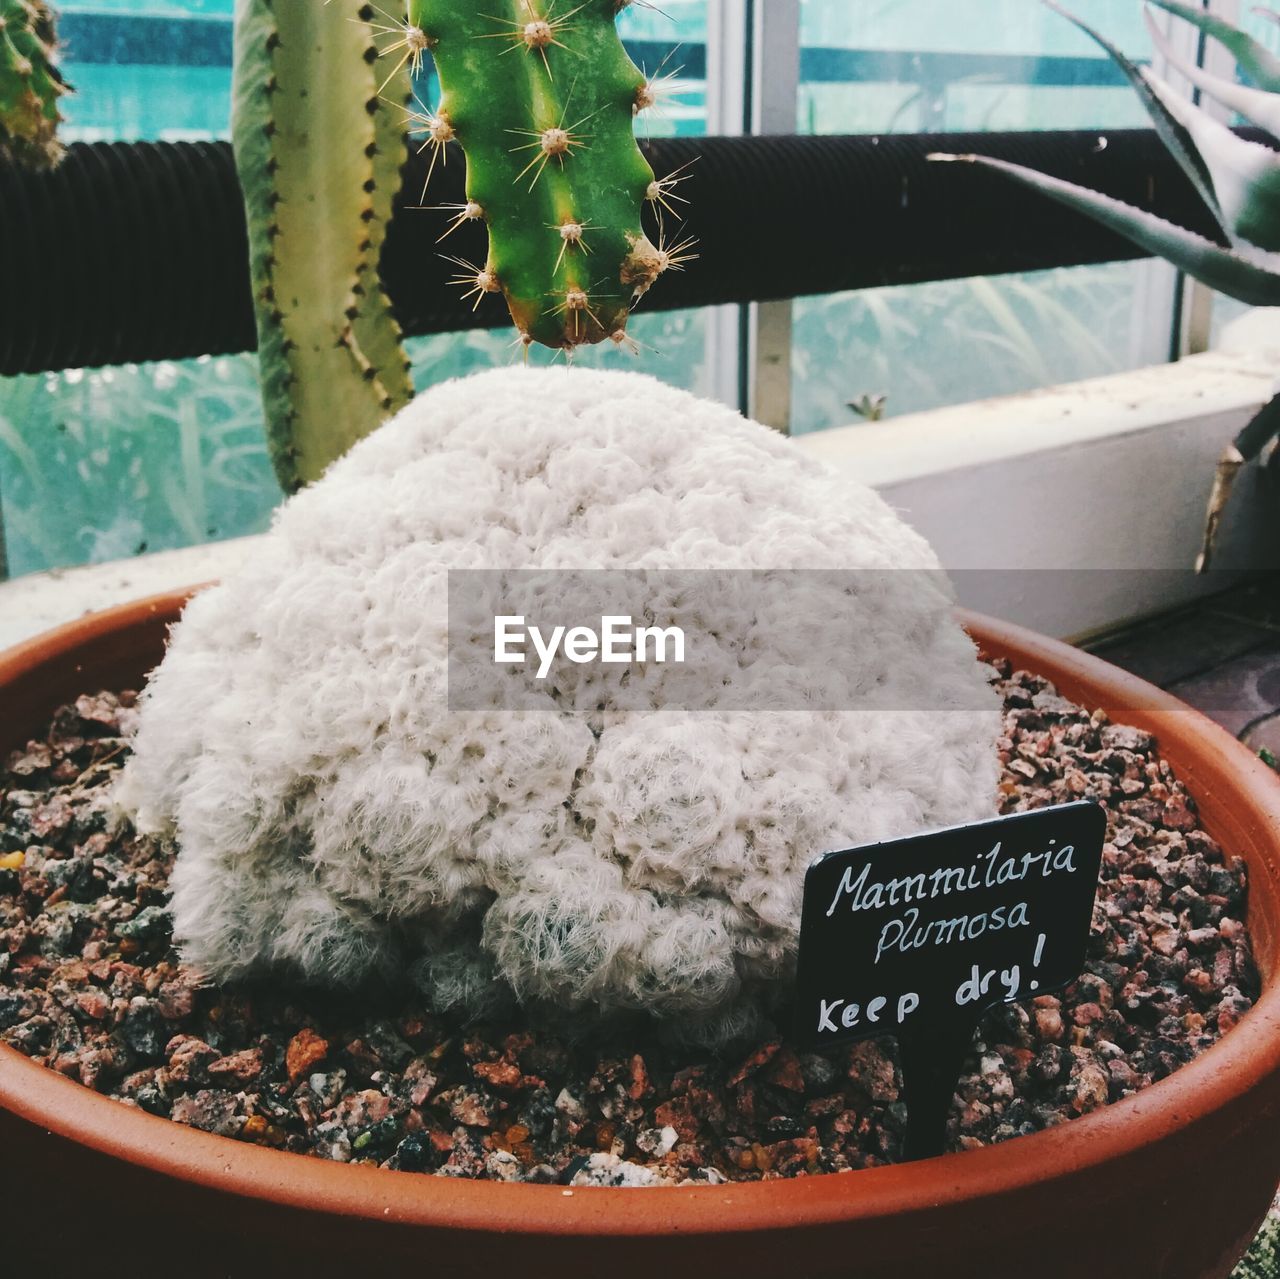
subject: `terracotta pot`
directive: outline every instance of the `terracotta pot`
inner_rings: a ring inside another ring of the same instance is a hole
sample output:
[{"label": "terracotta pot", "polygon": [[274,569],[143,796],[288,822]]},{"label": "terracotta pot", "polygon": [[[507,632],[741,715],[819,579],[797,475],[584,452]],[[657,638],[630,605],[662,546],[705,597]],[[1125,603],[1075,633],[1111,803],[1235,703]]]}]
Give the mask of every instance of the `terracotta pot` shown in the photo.
[{"label": "terracotta pot", "polygon": [[[1227,1274],[1257,1228],[1280,1177],[1280,863],[1280,782],[1218,727],[1160,692],[1086,655],[1016,628],[970,617],[970,629],[986,647],[1054,680],[1065,695],[1158,734],[1162,751],[1189,785],[1211,832],[1251,866],[1249,920],[1266,989],[1260,1003],[1224,1040],[1173,1076],[1136,1096],[1066,1125],[980,1151],[847,1175],[720,1187],[602,1190],[464,1182],[332,1164],[219,1139],[119,1105],[0,1047],[0,1266],[17,1275],[15,1249],[56,1268],[74,1246],[97,1274],[109,1256],[124,1258],[132,1275],[157,1265],[180,1274],[298,1274],[597,1275],[855,1275],[870,1279],[911,1276],[1138,1276],[1142,1279],[1214,1279]],[[83,691],[135,685],[161,655],[168,623],[178,616],[184,597],[175,593],[88,617],[0,656],[0,750],[17,746],[59,705]]]}]

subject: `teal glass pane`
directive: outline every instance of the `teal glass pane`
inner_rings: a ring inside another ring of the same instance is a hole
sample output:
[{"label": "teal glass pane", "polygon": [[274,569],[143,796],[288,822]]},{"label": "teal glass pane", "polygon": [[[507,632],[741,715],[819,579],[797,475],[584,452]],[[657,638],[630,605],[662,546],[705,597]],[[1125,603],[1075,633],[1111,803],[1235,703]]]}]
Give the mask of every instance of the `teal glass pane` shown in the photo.
[{"label": "teal glass pane", "polygon": [[[676,386],[705,395],[713,394],[707,352],[707,312],[700,309],[633,315],[628,329],[632,340],[622,352],[610,344],[582,348],[572,357],[577,367],[618,369],[645,373]],[[424,336],[407,341],[416,386],[423,388],[450,378],[488,369],[512,365],[526,359],[513,327],[498,330]],[[565,355],[534,346],[527,355],[530,365],[564,364]]]},{"label": "teal glass pane", "polygon": [[234,0],[66,0],[59,4],[64,69],[76,92],[64,105],[67,141],[159,140],[192,140],[228,137],[231,70],[231,17]]},{"label": "teal glass pane", "polygon": [[[65,70],[77,94],[66,103],[67,140],[226,138],[229,134],[229,101],[231,74],[231,18],[235,0],[70,0],[60,5]],[[645,131],[655,135],[705,133],[706,0],[673,0],[659,10],[636,5],[620,17],[620,28],[639,65],[650,74],[673,75],[670,100],[645,123]]]},{"label": "teal glass pane", "polygon": [[[1059,14],[1031,0],[802,0],[802,56],[798,122],[801,133],[855,133],[1142,127],[1148,123],[1130,88],[1101,50]],[[1139,0],[1072,0],[1071,9],[1137,58],[1146,59],[1149,47]]]},{"label": "teal glass pane", "polygon": [[649,77],[660,77],[665,88],[660,105],[640,118],[638,132],[649,137],[702,135],[706,133],[706,72],[707,0],[676,0],[656,6],[633,5],[619,18],[619,29],[634,60]]},{"label": "teal glass pane", "polygon": [[[886,395],[888,417],[1156,364],[1168,358],[1172,320],[1172,271],[1160,264],[1137,262],[881,289],[797,301],[793,353],[793,431],[806,432],[858,420],[850,405],[864,395]],[[1150,123],[1133,90],[1102,50],[1062,16],[1042,4],[1025,0],[802,0],[802,59],[798,114],[801,133],[933,132],[1148,127]],[[1070,9],[1142,63],[1151,51],[1140,0],[1071,0]]]},{"label": "teal glass pane", "polygon": [[886,396],[886,417],[1039,388],[1149,365],[1168,358],[1168,326],[1146,324],[1135,312],[1135,299],[1171,274],[1165,267],[1140,261],[869,290],[802,299],[795,302],[793,360],[793,433],[805,433],[859,420],[852,404],[864,397]]},{"label": "teal glass pane", "polygon": [[[634,62],[650,77],[661,81],[660,103],[637,120],[637,133],[642,137],[686,136],[706,134],[706,0],[675,0],[658,8],[635,3],[618,17],[618,28]],[[422,105],[435,109],[440,99],[439,83],[428,60],[414,91]]]},{"label": "teal glass pane", "polygon": [[15,575],[42,569],[115,559],[263,530],[280,495],[266,456],[255,357],[246,355],[0,379],[0,508],[4,516],[10,572]]},{"label": "teal glass pane", "polygon": [[[280,497],[266,454],[255,358],[248,355],[20,377],[0,381],[0,510],[4,518],[9,570],[12,574],[107,560],[250,533],[263,529]],[[67,0],[59,5],[64,69],[76,92],[64,102],[66,141],[198,140],[228,137],[232,0]]]}]

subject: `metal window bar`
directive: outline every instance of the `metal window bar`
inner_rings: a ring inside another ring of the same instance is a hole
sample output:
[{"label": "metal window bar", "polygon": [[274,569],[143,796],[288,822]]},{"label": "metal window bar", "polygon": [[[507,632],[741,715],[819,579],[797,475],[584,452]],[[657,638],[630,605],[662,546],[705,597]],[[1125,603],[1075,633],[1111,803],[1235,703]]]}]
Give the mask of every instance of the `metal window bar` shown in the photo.
[{"label": "metal window bar", "polygon": [[[788,135],[796,131],[801,61],[800,36],[801,0],[752,0],[750,12],[751,58],[749,132],[755,135]],[[793,301],[789,299],[749,303],[746,313],[746,340],[742,354],[748,371],[745,411],[753,418],[785,433],[790,431],[792,400]]]}]

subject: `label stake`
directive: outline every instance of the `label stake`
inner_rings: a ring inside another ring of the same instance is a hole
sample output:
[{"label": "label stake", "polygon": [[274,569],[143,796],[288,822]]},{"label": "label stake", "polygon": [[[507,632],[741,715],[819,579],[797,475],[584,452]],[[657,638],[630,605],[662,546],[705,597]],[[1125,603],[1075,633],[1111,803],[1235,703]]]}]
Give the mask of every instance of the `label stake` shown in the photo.
[{"label": "label stake", "polygon": [[935,1038],[912,1035],[901,1037],[898,1042],[908,1119],[903,1155],[906,1162],[944,1154],[946,1146],[947,1122],[959,1079],[973,1043],[973,1032],[971,1028],[968,1032],[957,1031]]},{"label": "label stake", "polygon": [[1106,830],[1106,810],[1092,801],[1081,801],[824,855],[810,865],[805,881],[796,987],[795,1037],[802,1046],[820,1049],[886,1034],[897,1037],[908,1113],[906,1159],[926,1158],[944,1151],[948,1113],[977,1026],[988,1009],[1059,990],[1078,978],[1084,966]]}]

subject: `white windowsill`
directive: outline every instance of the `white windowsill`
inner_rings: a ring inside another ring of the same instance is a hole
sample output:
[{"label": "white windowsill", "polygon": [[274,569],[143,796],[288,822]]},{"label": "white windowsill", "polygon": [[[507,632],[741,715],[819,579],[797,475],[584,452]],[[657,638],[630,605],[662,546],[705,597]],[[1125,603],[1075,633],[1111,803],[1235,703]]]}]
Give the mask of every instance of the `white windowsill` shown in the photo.
[{"label": "white windowsill", "polygon": [[953,576],[962,604],[1056,635],[1073,638],[1115,627],[1225,588],[1243,573],[1280,569],[1280,496],[1256,466],[1241,474],[1221,532],[1214,572],[1199,578],[1193,572],[1217,456],[1275,391],[1280,359],[1272,334],[1280,315],[1258,313],[1245,353],[1214,352],[1137,371],[1010,397],[819,433],[801,440],[806,450],[877,488],[933,545]]},{"label": "white windowsill", "polygon": [[257,538],[244,538],[206,545],[154,553],[109,563],[25,575],[0,584],[0,650],[80,616],[138,598],[215,579],[234,571],[252,554]]},{"label": "white windowsill", "polygon": [[1144,433],[1193,416],[1228,414],[1259,407],[1274,393],[1280,366],[1264,355],[1211,352],[1172,363],[1002,398],[973,402],[877,422],[856,424],[798,437],[808,452],[839,466],[855,465],[862,480],[881,490],[937,473],[963,470]]}]

